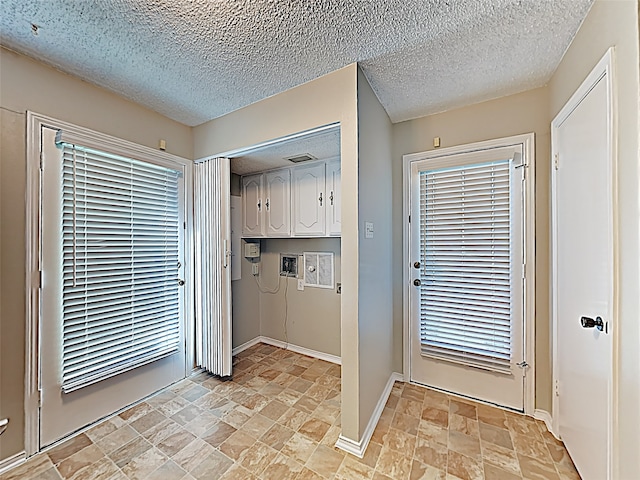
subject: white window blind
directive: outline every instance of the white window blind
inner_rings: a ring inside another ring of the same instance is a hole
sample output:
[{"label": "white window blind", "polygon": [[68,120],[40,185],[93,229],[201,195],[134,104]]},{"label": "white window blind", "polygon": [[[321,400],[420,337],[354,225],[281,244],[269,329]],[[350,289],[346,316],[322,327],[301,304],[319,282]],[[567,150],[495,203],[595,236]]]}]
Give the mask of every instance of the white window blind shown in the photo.
[{"label": "white window blind", "polygon": [[179,265],[179,171],[67,143],[57,142],[63,150],[63,207],[62,211],[63,235],[63,285],[62,290],[63,328],[62,391],[70,392],[172,354],[178,350],[180,338],[179,299],[177,276]]},{"label": "white window blind", "polygon": [[421,259],[420,314],[420,336],[422,355],[504,373],[511,372],[511,247],[510,182],[510,160],[437,169],[420,173],[420,251]]}]

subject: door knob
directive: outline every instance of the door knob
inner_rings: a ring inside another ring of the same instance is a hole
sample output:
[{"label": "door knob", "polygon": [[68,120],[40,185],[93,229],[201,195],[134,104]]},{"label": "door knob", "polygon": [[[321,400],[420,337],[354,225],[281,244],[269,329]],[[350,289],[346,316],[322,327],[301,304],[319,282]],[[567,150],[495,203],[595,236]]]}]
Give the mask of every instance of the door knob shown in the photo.
[{"label": "door knob", "polygon": [[413,282],[414,285],[416,286],[420,286],[421,284],[421,280],[419,279],[415,279]]},{"label": "door knob", "polygon": [[415,261],[417,262],[414,262],[413,266],[415,267],[413,268],[419,269],[421,265],[419,261]]},{"label": "door knob", "polygon": [[583,328],[596,328],[600,331],[603,331],[604,327],[604,323],[601,317],[597,316],[595,320],[592,318],[584,316],[582,316],[580,320]]}]

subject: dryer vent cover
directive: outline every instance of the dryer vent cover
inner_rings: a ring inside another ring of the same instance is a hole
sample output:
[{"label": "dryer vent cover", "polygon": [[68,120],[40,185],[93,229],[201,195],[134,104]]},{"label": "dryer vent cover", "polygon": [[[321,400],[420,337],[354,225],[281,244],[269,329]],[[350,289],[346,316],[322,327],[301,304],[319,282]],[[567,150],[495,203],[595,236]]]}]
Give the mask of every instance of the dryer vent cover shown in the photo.
[{"label": "dryer vent cover", "polygon": [[334,254],[331,252],[304,252],[304,286],[334,289]]}]

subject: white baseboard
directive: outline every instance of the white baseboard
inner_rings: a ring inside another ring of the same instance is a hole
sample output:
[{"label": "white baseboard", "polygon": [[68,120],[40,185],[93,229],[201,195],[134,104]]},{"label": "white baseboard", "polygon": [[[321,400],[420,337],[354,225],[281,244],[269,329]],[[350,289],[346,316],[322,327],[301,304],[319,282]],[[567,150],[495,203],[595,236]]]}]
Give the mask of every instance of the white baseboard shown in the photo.
[{"label": "white baseboard", "polygon": [[341,365],[341,357],[317,351],[300,346],[274,339],[270,337],[263,336],[259,336],[233,349],[232,354],[235,355],[259,343],[264,343],[315,358],[327,361],[336,364]]},{"label": "white baseboard", "polygon": [[16,467],[26,461],[26,452],[22,451],[7,458],[0,461],[0,475],[7,471]]},{"label": "white baseboard", "polygon": [[556,439],[561,440],[557,434],[553,429],[553,420],[551,415],[548,411],[540,409],[535,409],[533,417],[538,420],[540,420],[544,422],[548,430]]},{"label": "white baseboard", "polygon": [[359,442],[347,438],[340,435],[335,446],[343,450],[362,459],[369,443],[393,388],[395,381],[403,382],[404,378],[401,373],[393,372],[390,376],[372,414],[365,430]]},{"label": "white baseboard", "polygon": [[259,343],[260,343],[260,336],[258,336],[253,339],[246,342],[232,349],[232,355],[234,356],[255,345]]}]

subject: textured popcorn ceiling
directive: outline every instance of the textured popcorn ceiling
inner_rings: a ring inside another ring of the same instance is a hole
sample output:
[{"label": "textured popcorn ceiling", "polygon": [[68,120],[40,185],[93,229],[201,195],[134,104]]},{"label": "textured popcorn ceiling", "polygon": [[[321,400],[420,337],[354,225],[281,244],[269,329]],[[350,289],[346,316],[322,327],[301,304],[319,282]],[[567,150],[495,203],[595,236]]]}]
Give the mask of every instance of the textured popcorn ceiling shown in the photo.
[{"label": "textured popcorn ceiling", "polygon": [[[400,121],[537,87],[547,82],[594,0],[244,0],[0,0],[0,38],[2,44],[111,90],[185,124],[196,125],[358,61],[393,122]],[[31,23],[40,26],[37,37],[31,33]]]}]

